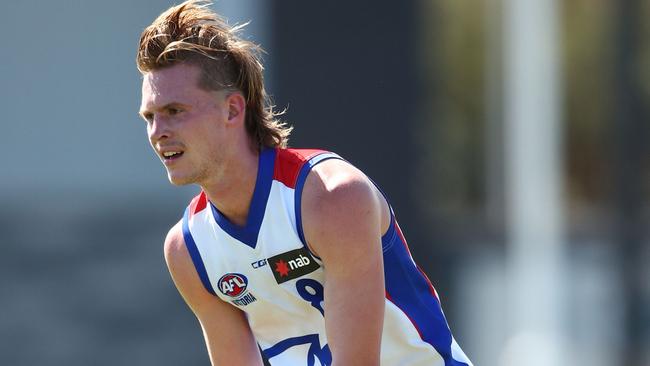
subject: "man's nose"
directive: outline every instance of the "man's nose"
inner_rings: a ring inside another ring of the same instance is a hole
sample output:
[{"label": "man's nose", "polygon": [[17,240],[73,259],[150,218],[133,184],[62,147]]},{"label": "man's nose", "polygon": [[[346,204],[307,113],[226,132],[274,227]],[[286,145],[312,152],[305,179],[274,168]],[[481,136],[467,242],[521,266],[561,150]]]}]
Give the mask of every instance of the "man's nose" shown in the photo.
[{"label": "man's nose", "polygon": [[153,118],[148,130],[149,137],[152,142],[158,141],[170,137],[169,125],[168,121],[160,116],[156,115]]}]

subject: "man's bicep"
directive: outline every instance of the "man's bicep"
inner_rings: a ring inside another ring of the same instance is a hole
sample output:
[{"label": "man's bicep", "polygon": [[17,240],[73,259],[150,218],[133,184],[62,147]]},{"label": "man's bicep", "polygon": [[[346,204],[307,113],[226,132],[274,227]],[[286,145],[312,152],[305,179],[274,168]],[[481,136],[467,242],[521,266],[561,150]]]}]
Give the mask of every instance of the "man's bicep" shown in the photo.
[{"label": "man's bicep", "polygon": [[164,253],[166,262],[173,280],[179,292],[199,321],[203,331],[210,358],[213,365],[229,365],[233,364],[262,365],[260,354],[246,318],[243,312],[231,305],[224,302],[207,291],[200,280],[184,241],[180,223],[171,229],[165,241]]}]

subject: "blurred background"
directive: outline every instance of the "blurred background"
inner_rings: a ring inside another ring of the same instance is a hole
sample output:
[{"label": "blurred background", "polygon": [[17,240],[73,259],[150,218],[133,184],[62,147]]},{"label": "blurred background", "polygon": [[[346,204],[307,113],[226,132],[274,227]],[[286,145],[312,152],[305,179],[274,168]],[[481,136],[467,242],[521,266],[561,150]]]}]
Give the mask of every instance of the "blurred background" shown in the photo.
[{"label": "blurred background", "polygon": [[[223,0],[212,6],[233,23],[250,22],[244,34],[265,47],[266,76],[270,93],[295,130],[290,144],[295,147],[317,147],[336,151],[370,175],[390,196],[415,258],[436,286],[455,337],[476,366],[544,365],[650,366],[650,2],[639,0],[490,0],[348,1],[343,5],[330,2]],[[174,289],[162,257],[163,238],[197,188],[170,186],[163,168],[147,144],[144,124],[138,117],[141,79],[134,62],[140,32],[172,1],[51,1],[0,2],[1,64],[0,73],[1,141],[9,155],[0,172],[0,365],[208,365],[199,325]]]}]

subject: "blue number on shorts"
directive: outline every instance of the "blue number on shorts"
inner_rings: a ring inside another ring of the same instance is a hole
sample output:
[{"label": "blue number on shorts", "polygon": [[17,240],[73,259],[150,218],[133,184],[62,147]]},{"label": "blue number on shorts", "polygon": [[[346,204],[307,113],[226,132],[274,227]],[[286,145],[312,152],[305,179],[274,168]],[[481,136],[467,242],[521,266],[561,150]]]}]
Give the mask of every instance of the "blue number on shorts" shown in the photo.
[{"label": "blue number on shorts", "polygon": [[324,310],[322,306],[324,299],[324,289],[322,284],[315,280],[311,279],[301,279],[296,282],[296,288],[298,293],[303,299],[311,304],[315,308],[324,316]]}]

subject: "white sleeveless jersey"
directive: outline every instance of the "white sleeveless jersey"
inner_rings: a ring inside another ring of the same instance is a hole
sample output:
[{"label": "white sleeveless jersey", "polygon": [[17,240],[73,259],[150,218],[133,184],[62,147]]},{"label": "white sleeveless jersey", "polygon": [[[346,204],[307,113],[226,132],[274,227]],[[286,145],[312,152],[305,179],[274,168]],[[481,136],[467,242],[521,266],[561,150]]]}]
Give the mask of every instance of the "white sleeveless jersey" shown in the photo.
[{"label": "white sleeveless jersey", "polygon": [[[186,211],[183,220],[184,239],[200,278],[207,291],[245,312],[256,341],[271,364],[284,366],[303,365],[331,365],[332,358],[328,345],[324,319],[327,312],[323,300],[325,275],[322,263],[306,247],[301,221],[300,205],[302,188],[309,171],[318,163],[330,158],[341,159],[338,155],[320,150],[264,149],[260,155],[258,175],[246,225],[242,227],[233,224],[210,203],[203,192],[193,199]],[[438,295],[424,274],[413,261],[399,226],[391,213],[391,226],[382,238],[386,294],[385,312],[381,348],[381,364],[385,366],[429,366],[472,365],[452,336],[440,306]]]}]

